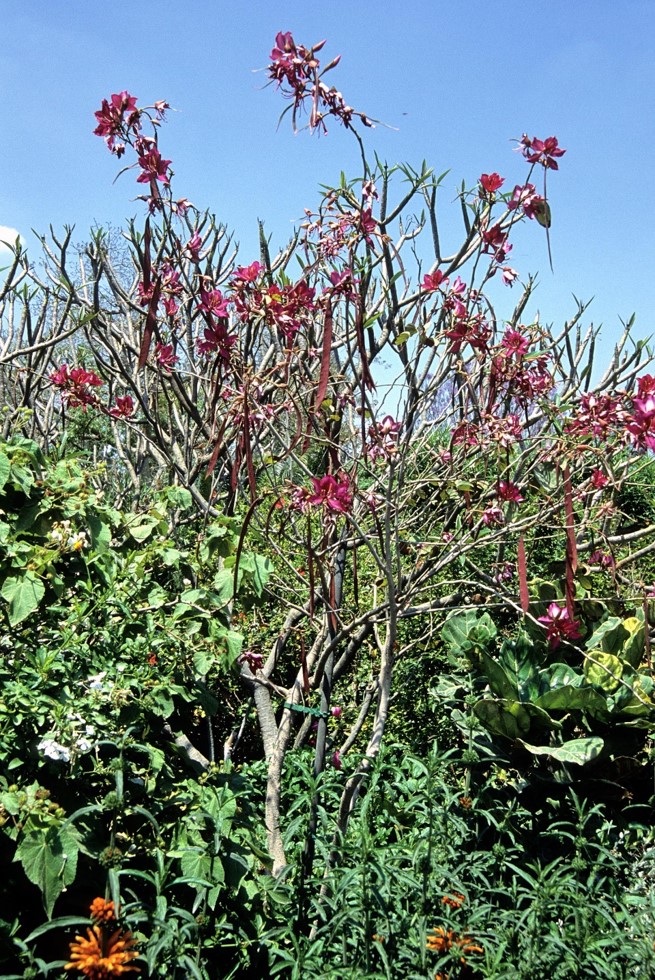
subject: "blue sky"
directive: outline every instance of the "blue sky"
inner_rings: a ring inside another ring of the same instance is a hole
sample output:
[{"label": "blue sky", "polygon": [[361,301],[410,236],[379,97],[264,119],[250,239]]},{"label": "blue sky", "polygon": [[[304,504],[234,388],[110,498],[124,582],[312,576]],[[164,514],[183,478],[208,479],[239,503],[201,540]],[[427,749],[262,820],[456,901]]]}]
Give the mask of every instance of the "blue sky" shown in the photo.
[{"label": "blue sky", "polygon": [[655,4],[650,0],[503,0],[502,4],[480,0],[301,3],[204,0],[113,0],[109,5],[80,0],[23,0],[2,5],[3,40],[0,49],[0,123],[3,147],[0,157],[0,226],[17,229],[32,246],[31,231],[76,224],[75,240],[83,241],[93,223],[118,225],[141,210],[131,173],[113,183],[118,163],[92,133],[101,99],[126,87],[143,104],[166,98],[176,109],[160,136],[162,155],[173,160],[176,194],[214,211],[235,233],[244,263],[256,258],[256,218],[263,218],[276,244],[283,244],[304,208],[316,205],[318,185],[337,181],[341,170],[357,176],[357,152],[352,140],[334,124],[321,140],[276,124],[283,104],[263,73],[277,30],[290,30],[298,42],[310,45],[325,37],[324,62],[340,52],[343,60],[331,77],[349,103],[388,124],[366,133],[367,146],[390,162],[429,163],[439,173],[449,169],[440,203],[454,237],[458,207],[450,204],[463,178],[471,187],[481,172],[500,171],[510,188],[525,177],[525,165],[511,144],[512,137],[556,135],[567,151],[558,173],[549,175],[554,273],[549,270],[544,234],[534,221],[517,239],[510,263],[522,274],[539,273],[540,285],[535,302],[543,321],[559,323],[574,311],[573,295],[594,301],[584,321],[603,322],[606,345],[619,334],[620,319],[636,312],[638,337],[655,331],[655,239],[651,183],[655,101]]}]

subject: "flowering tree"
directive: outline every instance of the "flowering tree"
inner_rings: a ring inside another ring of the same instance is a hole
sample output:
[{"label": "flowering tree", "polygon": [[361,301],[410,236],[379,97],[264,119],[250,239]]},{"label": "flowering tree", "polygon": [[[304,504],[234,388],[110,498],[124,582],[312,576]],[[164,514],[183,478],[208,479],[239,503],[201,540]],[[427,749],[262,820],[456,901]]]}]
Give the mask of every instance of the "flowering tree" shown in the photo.
[{"label": "flowering tree", "polygon": [[[363,152],[360,175],[327,191],[284,246],[274,255],[262,228],[260,255],[238,259],[230,234],[213,217],[174,195],[172,162],[159,149],[167,102],[142,107],[128,91],[112,95],[96,113],[96,132],[139,186],[145,217],[130,224],[119,247],[101,230],[82,248],[72,249],[72,232],[45,240],[42,271],[17,252],[0,297],[5,431],[17,427],[50,448],[81,418],[96,420],[122,491],[141,495],[154,483],[179,483],[190,490],[201,513],[239,515],[243,531],[231,573],[238,584],[245,539],[260,542],[275,563],[265,594],[287,616],[270,646],[252,644],[239,660],[243,690],[254,700],[268,771],[266,827],[275,872],[287,864],[282,838],[281,779],[287,751],[315,741],[315,774],[329,764],[345,770],[332,858],[386,729],[396,664],[429,642],[449,608],[488,600],[531,622],[546,643],[572,649],[584,634],[590,569],[616,597],[644,589],[629,570],[654,545],[652,526],[623,531],[616,500],[623,483],[655,445],[655,378],[645,373],[647,349],[625,331],[602,378],[593,378],[596,329],[583,329],[584,306],[555,334],[527,312],[534,282],[508,264],[517,224],[535,221],[548,232],[552,220],[545,179],[565,153],[555,137],[517,139],[520,172],[513,182],[491,170],[462,191],[463,239],[455,248],[443,243],[437,218],[440,182],[429,169],[370,162],[358,128],[372,123],[323,80],[339,59],[321,68],[321,44],[306,48],[280,32],[267,69],[297,127],[306,113],[309,132],[326,133],[332,121],[350,131]],[[562,566],[546,599],[537,587],[533,559],[546,539]],[[346,681],[356,668],[367,673],[362,696],[344,707]],[[498,316],[491,296],[498,282],[514,296],[509,316]],[[226,759],[236,750],[239,727],[223,747]],[[404,627],[420,621],[420,641]],[[310,834],[304,867],[313,862]]]}]

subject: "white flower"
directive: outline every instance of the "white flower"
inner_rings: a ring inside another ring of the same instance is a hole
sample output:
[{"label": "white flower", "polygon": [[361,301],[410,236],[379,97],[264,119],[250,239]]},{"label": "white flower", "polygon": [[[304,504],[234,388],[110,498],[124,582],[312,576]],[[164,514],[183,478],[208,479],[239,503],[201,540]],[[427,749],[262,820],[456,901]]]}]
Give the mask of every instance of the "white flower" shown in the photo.
[{"label": "white flower", "polygon": [[37,745],[37,750],[41,752],[44,757],[57,761],[70,762],[70,750],[53,739],[44,739]]}]

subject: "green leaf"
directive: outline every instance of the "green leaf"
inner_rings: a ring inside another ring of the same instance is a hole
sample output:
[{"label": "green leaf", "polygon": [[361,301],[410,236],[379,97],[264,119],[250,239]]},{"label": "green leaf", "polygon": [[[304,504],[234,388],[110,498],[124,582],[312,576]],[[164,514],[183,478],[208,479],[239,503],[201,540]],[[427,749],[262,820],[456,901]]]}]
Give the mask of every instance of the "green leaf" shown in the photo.
[{"label": "green leaf", "polygon": [[594,632],[586,644],[587,650],[592,650],[598,648],[607,653],[614,654],[618,654],[629,636],[629,632],[624,626],[623,622],[617,617],[608,617]]},{"label": "green leaf", "polygon": [[42,581],[31,571],[27,571],[23,576],[11,576],[5,580],[0,593],[3,599],[9,603],[9,619],[10,625],[14,626],[21,622],[37,608],[45,593],[45,587]]},{"label": "green leaf", "polygon": [[201,676],[208,674],[214,662],[214,658],[205,650],[201,648],[193,653],[193,664],[196,675]]},{"label": "green leaf", "polygon": [[110,547],[111,541],[111,529],[97,514],[89,513],[87,516],[88,525],[91,536],[91,541],[93,549],[99,552],[104,552]]},{"label": "green leaf", "polygon": [[564,685],[547,691],[535,700],[535,704],[545,710],[561,710],[565,711],[578,710],[589,710],[593,713],[606,711],[606,702],[603,696],[591,687],[575,687],[571,685]]},{"label": "green leaf", "polygon": [[560,730],[562,726],[559,722],[549,716],[545,710],[537,705],[529,703],[521,703],[511,700],[497,700],[483,699],[475,704],[473,710],[475,714],[486,728],[493,733],[512,739],[516,739],[528,733],[534,722],[543,728]]},{"label": "green leaf", "polygon": [[169,486],[164,492],[166,499],[174,506],[183,510],[189,509],[193,503],[193,498],[191,492],[186,488],[178,486]]},{"label": "green leaf", "polygon": [[493,693],[502,698],[518,701],[518,685],[494,659],[482,650],[480,656],[482,669],[485,674]]},{"label": "green leaf", "polygon": [[28,879],[40,888],[46,914],[50,919],[56,899],[63,890],[74,881],[76,872],[79,849],[79,837],[73,828],[61,828],[51,827],[44,833],[26,835],[18,846],[14,860],[20,862]]},{"label": "green leaf", "polygon": [[571,763],[579,765],[583,765],[599,756],[604,747],[604,740],[597,735],[584,738],[571,740],[555,747],[531,745],[519,739],[519,743],[531,754],[539,756],[547,756],[565,764]]},{"label": "green leaf", "polygon": [[624,667],[618,657],[599,649],[589,650],[585,659],[584,674],[588,683],[608,693],[615,691],[620,685]]},{"label": "green leaf", "polygon": [[10,465],[8,457],[4,453],[0,452],[0,492],[4,488],[10,473]]},{"label": "green leaf", "polygon": [[132,538],[138,543],[142,543],[147,540],[158,526],[160,522],[159,518],[143,515],[138,517],[130,523],[127,529]]},{"label": "green leaf", "polygon": [[463,613],[457,613],[447,618],[442,629],[442,638],[446,644],[456,656],[464,656],[471,660],[475,661],[480,650],[488,651],[491,647],[497,634],[496,626],[486,612],[480,615],[477,610],[468,610]]},{"label": "green leaf", "polygon": [[475,704],[473,710],[475,714],[486,728],[495,734],[515,740],[522,734],[527,734],[530,728],[530,717],[524,706],[517,702],[509,701],[481,700]]}]

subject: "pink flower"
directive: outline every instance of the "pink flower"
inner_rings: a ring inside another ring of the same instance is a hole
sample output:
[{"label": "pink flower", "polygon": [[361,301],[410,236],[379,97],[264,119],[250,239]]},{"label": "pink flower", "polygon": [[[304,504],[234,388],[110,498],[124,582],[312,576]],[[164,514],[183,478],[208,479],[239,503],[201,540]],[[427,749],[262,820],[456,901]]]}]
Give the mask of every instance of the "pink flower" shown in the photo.
[{"label": "pink flower", "polygon": [[203,244],[201,236],[198,232],[195,232],[186,244],[184,249],[192,261],[196,263],[200,262],[200,250]]},{"label": "pink flower", "polygon": [[505,332],[501,344],[504,349],[503,353],[509,357],[514,356],[520,360],[527,352],[529,348],[529,339],[517,330],[508,327]]},{"label": "pink flower", "polygon": [[339,750],[335,750],[332,756],[332,764],[335,769],[341,770],[342,768],[341,756]]},{"label": "pink flower", "polygon": [[481,519],[484,524],[488,526],[495,525],[502,525],[504,522],[504,515],[502,509],[497,505],[493,504],[486,507],[481,516]]},{"label": "pink flower", "polygon": [[371,243],[371,236],[376,233],[377,223],[372,216],[371,207],[365,208],[360,212],[359,225],[362,235],[367,243]]},{"label": "pink flower", "polygon": [[352,507],[353,497],[347,476],[343,475],[338,479],[328,474],[321,478],[312,477],[313,491],[309,491],[306,499],[308,504],[312,506],[323,506],[329,513],[347,513]]},{"label": "pink flower", "polygon": [[508,243],[508,236],[506,231],[504,231],[500,223],[497,223],[482,232],[483,248],[483,252],[488,253],[492,253],[495,261],[502,264],[513,247]]},{"label": "pink flower", "polygon": [[109,410],[109,415],[115,419],[128,418],[134,414],[135,408],[133,400],[129,395],[122,397],[117,397],[116,400],[115,406]]},{"label": "pink flower", "polygon": [[558,170],[558,165],[555,158],[563,156],[566,150],[559,147],[557,138],[553,137],[549,137],[542,141],[536,138],[531,139],[524,133],[519,143],[524,157],[531,163],[538,163],[548,169]]},{"label": "pink flower", "polygon": [[501,481],[503,480],[497,482],[496,487],[497,496],[504,501],[519,504],[524,501],[519,488],[517,485],[510,481]]},{"label": "pink flower", "polygon": [[570,640],[579,639],[582,635],[579,630],[580,623],[570,618],[567,608],[559,606],[556,602],[551,602],[548,607],[546,615],[537,618],[547,628],[547,639],[551,649],[557,649],[560,645],[562,639]]},{"label": "pink flower", "polygon": [[334,706],[330,709],[330,713],[333,717],[337,718],[341,717],[342,713],[342,708],[339,706]]},{"label": "pink flower", "polygon": [[169,166],[172,160],[163,160],[157,148],[152,148],[138,157],[138,163],[142,171],[137,178],[137,182],[142,183],[151,183],[156,180],[167,186],[170,181]]},{"label": "pink flower", "polygon": [[489,174],[483,173],[479,179],[479,183],[486,195],[491,195],[501,187],[504,182],[504,178],[501,178],[499,174],[495,172]]},{"label": "pink flower", "polygon": [[165,345],[158,342],[155,346],[155,359],[157,363],[165,372],[169,373],[173,366],[179,361],[179,357],[174,354],[173,346],[171,344]]},{"label": "pink flower", "polygon": [[136,98],[132,96],[126,91],[111,95],[109,102],[106,98],[102,100],[101,109],[94,113],[98,124],[93,134],[103,137],[110,151],[120,157],[124,150],[124,144],[115,144],[115,138],[123,133],[124,129],[125,113],[128,117],[125,126],[126,130],[138,131],[140,114],[136,107]]},{"label": "pink flower", "polygon": [[237,339],[237,335],[228,333],[227,320],[223,319],[219,319],[216,323],[213,323],[205,328],[202,339],[199,338],[196,342],[198,352],[204,355],[216,354],[224,363],[228,363],[231,359],[232,349],[236,343]]},{"label": "pink flower", "polygon": [[599,490],[605,487],[609,483],[609,479],[603,471],[599,469],[594,469],[592,473],[590,482],[594,489]]},{"label": "pink flower", "polygon": [[506,285],[512,286],[517,278],[518,276],[518,272],[510,266],[503,266],[501,270],[503,282]]},{"label": "pink flower", "polygon": [[228,317],[227,299],[223,297],[222,293],[219,289],[210,290],[201,288],[200,297],[199,309],[218,317]]},{"label": "pink flower", "polygon": [[82,407],[84,412],[89,405],[98,405],[98,398],[92,388],[101,386],[105,383],[93,372],[89,372],[80,367],[69,369],[67,364],[62,364],[60,368],[51,373],[50,378],[54,386],[61,390],[62,400],[70,407]]},{"label": "pink flower", "polygon": [[438,268],[434,273],[424,275],[421,287],[425,292],[433,292],[438,290],[441,288],[445,290],[449,283],[449,278],[444,275]]}]

